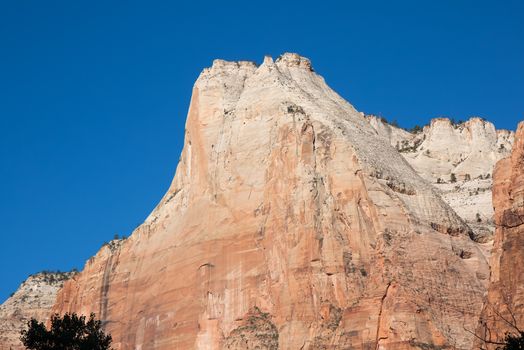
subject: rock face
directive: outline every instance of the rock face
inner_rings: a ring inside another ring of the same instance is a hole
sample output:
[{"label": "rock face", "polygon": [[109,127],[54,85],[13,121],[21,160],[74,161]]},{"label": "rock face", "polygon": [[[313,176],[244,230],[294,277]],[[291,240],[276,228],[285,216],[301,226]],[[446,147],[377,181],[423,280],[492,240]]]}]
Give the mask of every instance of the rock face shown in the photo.
[{"label": "rock face", "polygon": [[[524,329],[524,255],[523,251],[524,243],[524,122],[521,122],[518,127],[514,148],[511,156],[498,162],[494,174],[493,202],[495,206],[495,217],[496,229],[494,245],[491,260],[491,274],[488,295],[476,333],[483,339],[496,342],[503,340],[506,332],[515,332],[515,328],[509,325],[512,324],[520,329]],[[495,349],[497,344],[480,344],[486,348]]]},{"label": "rock face", "polygon": [[117,349],[331,349],[338,348],[373,349],[404,349],[438,347],[470,348],[474,339],[462,326],[474,328],[482,307],[488,273],[487,263],[467,224],[443,201],[433,186],[420,177],[400,154],[352,106],[329,88],[321,77],[313,72],[310,61],[295,54],[285,54],[275,61],[267,56],[261,66],[248,62],[215,61],[212,67],[204,70],[194,85],[187,121],[184,147],[174,180],[163,199],[147,219],[123,244],[101,249],[78,276],[65,284],[52,311],[60,312],[95,313],[103,319]]},{"label": "rock face", "polygon": [[[506,130],[496,130],[493,124],[480,118],[472,118],[465,122],[457,124],[446,118],[433,119],[430,124],[417,133],[411,133],[388,124],[380,118],[373,116],[367,116],[368,120],[378,134],[388,140],[403,156],[419,175],[425,179],[435,187],[442,197],[473,230],[475,240],[483,243],[491,241],[495,226],[493,219],[494,212],[491,196],[493,168],[498,160],[506,157],[510,154],[514,138],[514,133]],[[487,244],[484,251],[489,254],[491,244]]]},{"label": "rock face", "polygon": [[25,328],[28,322],[32,317],[42,322],[47,320],[50,315],[50,309],[54,305],[57,293],[65,281],[72,277],[76,273],[70,272],[64,273],[46,272],[42,272],[31,276],[25,281],[24,281],[16,292],[0,306],[0,349],[24,349],[19,339],[21,330]]}]

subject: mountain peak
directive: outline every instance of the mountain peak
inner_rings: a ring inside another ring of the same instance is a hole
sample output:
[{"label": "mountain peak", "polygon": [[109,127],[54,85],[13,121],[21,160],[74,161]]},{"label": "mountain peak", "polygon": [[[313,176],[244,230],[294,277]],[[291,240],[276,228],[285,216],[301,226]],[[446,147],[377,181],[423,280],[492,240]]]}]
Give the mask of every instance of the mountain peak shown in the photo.
[{"label": "mountain peak", "polygon": [[[464,328],[473,329],[479,315],[489,272],[485,254],[467,222],[443,199],[438,187],[417,172],[408,156],[389,142],[391,134],[414,141],[427,136],[408,151],[432,145],[430,156],[446,156],[467,141],[445,148],[437,134],[394,132],[378,118],[367,118],[334,91],[312,70],[310,59],[287,52],[274,61],[268,56],[260,66],[251,62],[215,60],[210,68],[205,69],[195,83],[187,118],[184,146],[171,187],[150,216],[125,243],[102,249],[73,280],[66,282],[57,297],[53,312],[96,313],[114,339],[116,348],[187,349],[216,349],[275,348],[289,349],[352,348],[469,348],[473,338]],[[447,135],[464,138],[466,134],[446,128]],[[421,152],[422,161],[434,161]]]},{"label": "mountain peak", "polygon": [[[329,87],[322,77],[312,71],[310,60],[297,54],[285,53],[275,61],[267,56],[259,67],[249,62],[215,61],[196,81],[187,118],[184,148],[170,189],[147,220],[134,232],[127,243],[113,251],[106,249],[89,262],[75,281],[67,283],[58,296],[54,311],[96,312],[106,323],[116,345],[127,349],[159,344],[156,348],[247,348],[239,339],[246,339],[251,347],[268,348],[245,322],[254,316],[282,349],[296,349],[308,343],[311,350],[336,345],[342,348],[364,343],[365,347],[408,345],[415,333],[421,343],[443,346],[450,344],[467,345],[472,336],[461,331],[463,323],[473,328],[474,316],[456,315],[458,307],[479,310],[485,289],[484,282],[475,276],[488,274],[484,256],[470,236],[470,228],[413,169],[388,140],[377,134],[361,113]],[[405,331],[397,332],[384,325],[399,321]],[[412,278],[415,273],[425,276],[427,284]],[[466,285],[467,293],[454,289]],[[446,306],[447,300],[455,300],[457,304]],[[449,264],[454,270],[442,270]],[[416,333],[423,324],[424,332]]]}]

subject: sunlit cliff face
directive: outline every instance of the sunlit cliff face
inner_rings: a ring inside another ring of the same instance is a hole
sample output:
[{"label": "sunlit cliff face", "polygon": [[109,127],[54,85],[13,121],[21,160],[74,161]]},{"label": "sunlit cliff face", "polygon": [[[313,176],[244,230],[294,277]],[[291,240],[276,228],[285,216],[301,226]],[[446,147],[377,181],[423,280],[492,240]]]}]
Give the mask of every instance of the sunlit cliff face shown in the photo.
[{"label": "sunlit cliff face", "polygon": [[467,222],[441,197],[442,193],[431,180],[383,134],[366,117],[327,86],[322,77],[315,73],[309,60],[296,54],[285,54],[275,61],[267,56],[261,66],[248,62],[215,61],[195,82],[187,119],[184,148],[171,187],[150,216],[127,240],[113,249],[104,246],[77,277],[65,283],[51,312],[97,313],[119,349],[325,349],[346,348],[405,349],[435,347],[471,348],[474,336],[463,329],[475,329],[488,281],[489,269],[484,250]]}]

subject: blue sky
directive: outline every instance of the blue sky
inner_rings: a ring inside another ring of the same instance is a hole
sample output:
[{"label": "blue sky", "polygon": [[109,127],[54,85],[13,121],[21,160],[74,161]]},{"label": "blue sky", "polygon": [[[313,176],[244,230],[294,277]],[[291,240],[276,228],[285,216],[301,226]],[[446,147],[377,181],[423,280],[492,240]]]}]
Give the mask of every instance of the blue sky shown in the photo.
[{"label": "blue sky", "polygon": [[434,116],[450,116],[460,120],[478,114],[502,128],[514,129],[518,121],[524,119],[524,6],[521,1],[287,1],[283,2],[253,1],[176,2],[172,1],[0,1],[0,216],[2,241],[0,259],[0,301],[4,299],[30,274],[44,269],[63,270],[79,267],[115,234],[128,235],[150,212],[162,196],[173,176],[181,150],[184,126],[192,85],[201,70],[217,58],[261,61],[266,53],[275,57],[286,51],[297,52],[311,59],[314,67],[333,88],[363,112],[382,115],[407,127],[428,122]]}]

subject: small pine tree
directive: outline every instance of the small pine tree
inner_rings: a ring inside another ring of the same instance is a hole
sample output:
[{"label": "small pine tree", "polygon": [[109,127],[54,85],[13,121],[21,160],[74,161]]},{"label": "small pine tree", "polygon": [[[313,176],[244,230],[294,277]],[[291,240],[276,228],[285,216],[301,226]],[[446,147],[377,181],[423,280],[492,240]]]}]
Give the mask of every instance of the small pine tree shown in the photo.
[{"label": "small pine tree", "polygon": [[412,133],[416,134],[422,132],[423,128],[418,125],[416,125],[409,130]]},{"label": "small pine tree", "polygon": [[450,180],[451,183],[455,183],[457,180],[456,175],[453,173],[451,173]]}]

